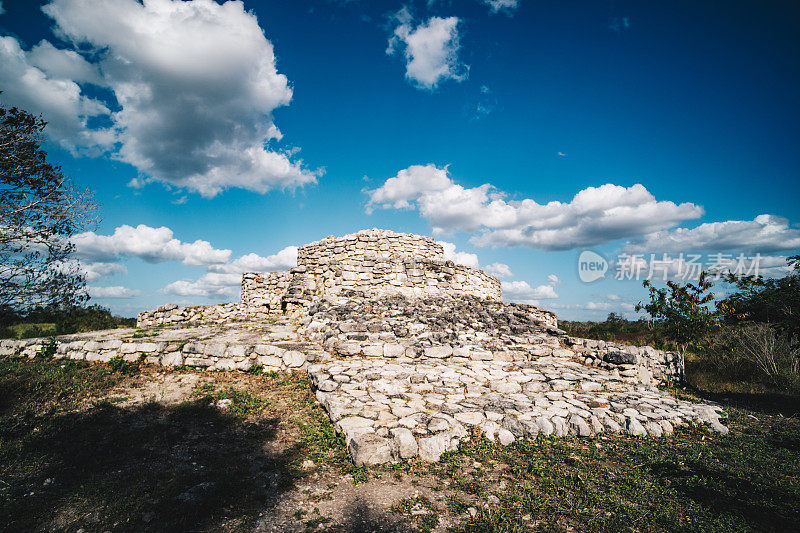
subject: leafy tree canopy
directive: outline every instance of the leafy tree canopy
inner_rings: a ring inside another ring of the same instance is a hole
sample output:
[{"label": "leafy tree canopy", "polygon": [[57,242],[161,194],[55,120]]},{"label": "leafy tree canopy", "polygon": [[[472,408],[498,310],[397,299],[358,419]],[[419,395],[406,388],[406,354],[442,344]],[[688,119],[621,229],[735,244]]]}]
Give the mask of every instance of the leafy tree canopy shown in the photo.
[{"label": "leafy tree canopy", "polygon": [[71,259],[75,247],[68,239],[94,221],[97,208],[90,192],[75,189],[59,168],[47,162],[47,154],[41,147],[41,140],[46,122],[21,109],[0,107],[0,306],[22,311],[45,305],[73,306],[85,302],[88,298],[84,290],[85,278],[77,263]]}]

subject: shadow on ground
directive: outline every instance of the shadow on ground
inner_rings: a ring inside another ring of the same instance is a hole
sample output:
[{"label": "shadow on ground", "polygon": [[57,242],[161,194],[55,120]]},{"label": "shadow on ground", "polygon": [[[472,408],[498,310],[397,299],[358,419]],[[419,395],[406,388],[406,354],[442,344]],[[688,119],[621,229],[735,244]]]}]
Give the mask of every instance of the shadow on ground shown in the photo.
[{"label": "shadow on ground", "polygon": [[298,454],[297,446],[282,449],[269,443],[275,442],[277,420],[263,419],[254,424],[221,412],[201,400],[169,408],[152,403],[133,409],[120,409],[105,403],[88,411],[22,420],[2,430],[2,440],[18,449],[5,451],[16,459],[13,465],[7,465],[2,505],[8,531],[58,530],[82,527],[88,531],[112,529],[116,531],[179,531],[231,529],[253,520],[285,491],[291,489],[300,474],[293,466]]}]

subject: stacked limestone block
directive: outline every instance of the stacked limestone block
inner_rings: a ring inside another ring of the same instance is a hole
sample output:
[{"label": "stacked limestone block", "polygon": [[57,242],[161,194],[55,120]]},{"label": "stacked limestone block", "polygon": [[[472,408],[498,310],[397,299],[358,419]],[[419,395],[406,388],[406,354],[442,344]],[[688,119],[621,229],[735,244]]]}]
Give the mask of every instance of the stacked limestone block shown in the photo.
[{"label": "stacked limestone block", "polygon": [[244,273],[242,279],[241,302],[249,317],[253,319],[263,319],[282,311],[282,298],[289,288],[292,280],[292,273],[288,271],[282,272],[254,273]]},{"label": "stacked limestone block", "polygon": [[616,366],[622,370],[623,375],[627,373],[648,374],[657,382],[677,381],[684,381],[684,364],[680,353],[673,351],[662,351],[649,346],[631,346],[607,341],[566,337],[565,344],[575,351],[577,355],[584,359],[584,364],[592,366]]},{"label": "stacked limestone block", "polygon": [[308,370],[316,390],[317,398],[327,411],[337,431],[344,436],[356,464],[376,464],[415,458],[435,462],[444,452],[455,449],[473,426],[491,440],[507,445],[519,438],[535,438],[539,435],[571,435],[587,437],[604,433],[625,433],[636,436],[660,437],[671,434],[676,427],[688,424],[708,424],[713,430],[724,433],[728,430],[720,421],[720,407],[678,400],[656,389],[639,384],[636,379],[620,376],[619,372],[587,367],[564,354],[539,357],[528,362],[419,360],[406,357],[391,359],[353,358],[311,365]]},{"label": "stacked limestone block", "polygon": [[163,325],[179,325],[185,323],[228,323],[246,319],[241,304],[235,303],[182,307],[175,304],[167,304],[154,310],[144,311],[137,315],[137,327],[141,328]]},{"label": "stacked limestone block", "polygon": [[[180,366],[184,365],[219,371],[246,371],[255,366],[260,366],[264,372],[283,371],[298,369],[319,358],[323,354],[289,343],[281,344],[222,342],[212,340],[205,342],[162,341],[157,339],[96,339],[84,340],[66,336],[57,338],[55,359],[85,360],[91,362],[107,362],[116,357],[120,357],[127,361],[137,361],[165,366]],[[0,356],[22,357],[33,358],[40,354],[43,346],[51,341],[47,339],[36,338],[21,340],[0,340]]]},{"label": "stacked limestone block", "polygon": [[397,233],[387,230],[373,229],[360,231],[356,233],[337,238],[330,236],[322,240],[305,245],[298,250],[298,266],[306,266],[315,265],[348,259],[355,259],[360,260],[367,257],[373,258],[394,259],[414,258],[425,261],[445,261],[443,247],[430,238],[412,234]]},{"label": "stacked limestone block", "polygon": [[378,296],[355,292],[349,292],[325,297],[310,307],[301,322],[300,333],[310,341],[322,344],[328,352],[341,357],[407,357],[415,359],[522,361],[562,353],[587,365],[620,372],[622,376],[636,379],[643,384],[653,386],[661,382],[682,379],[682,368],[678,354],[656,350],[649,347],[632,347],[571,338],[556,327],[556,318],[553,313],[529,305],[499,302],[472,297],[434,297],[421,299],[399,296]]},{"label": "stacked limestone block", "polygon": [[290,309],[305,309],[321,296],[351,290],[384,294],[400,294],[411,297],[425,297],[441,295],[457,296],[462,295],[497,300],[501,300],[501,289],[499,280],[481,271],[445,260],[443,248],[431,238],[376,229],[366,230],[339,238],[330,237],[298,248],[298,266],[290,271],[288,280],[272,274],[244,274],[241,299],[251,315],[277,310],[279,301],[283,313]]},{"label": "stacked limestone block", "polygon": [[437,296],[467,296],[500,301],[502,294],[499,280],[481,271],[445,260],[443,247],[428,237],[375,229],[365,230],[338,238],[330,237],[298,248],[298,265],[287,272],[263,273],[243,273],[240,304],[228,304],[182,308],[172,305],[141,313],[137,322],[138,327],[231,319],[263,320],[278,315],[301,316],[310,305],[324,295],[354,290],[379,294],[397,294],[417,298]]}]

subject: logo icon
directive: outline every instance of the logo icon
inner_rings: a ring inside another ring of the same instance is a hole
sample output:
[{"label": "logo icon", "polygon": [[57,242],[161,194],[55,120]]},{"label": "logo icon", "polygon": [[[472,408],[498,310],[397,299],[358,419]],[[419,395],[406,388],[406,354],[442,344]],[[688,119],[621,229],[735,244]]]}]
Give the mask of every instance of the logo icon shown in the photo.
[{"label": "logo icon", "polygon": [[608,268],[608,263],[604,257],[594,251],[585,250],[580,255],[578,261],[578,271],[579,277],[582,282],[589,283],[603,278]]}]

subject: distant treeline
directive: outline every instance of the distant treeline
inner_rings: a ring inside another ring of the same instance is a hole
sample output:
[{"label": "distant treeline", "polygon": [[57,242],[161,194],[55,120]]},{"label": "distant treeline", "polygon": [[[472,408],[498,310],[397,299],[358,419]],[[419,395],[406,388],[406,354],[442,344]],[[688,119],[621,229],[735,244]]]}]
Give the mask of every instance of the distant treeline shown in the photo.
[{"label": "distant treeline", "polygon": [[615,313],[610,313],[605,321],[565,321],[559,320],[559,328],[563,329],[571,336],[609,341],[638,346],[648,345],[661,349],[673,349],[672,343],[663,336],[656,321],[641,319],[633,321],[626,319]]},{"label": "distant treeline", "polygon": [[135,327],[136,318],[126,318],[113,315],[110,310],[98,305],[93,305],[86,307],[75,306],[65,307],[60,306],[36,307],[23,314],[8,308],[0,308],[0,338],[25,338],[50,336],[84,332],[122,327]]},{"label": "distant treeline", "polygon": [[787,258],[789,269],[784,277],[768,278],[752,276],[737,277],[730,275],[717,281],[734,289],[718,299],[712,289],[713,283],[703,276],[699,282],[683,284],[668,282],[663,290],[648,283],[643,284],[649,289],[650,302],[636,307],[647,311],[652,318],[632,321],[614,313],[609,314],[605,321],[560,321],[559,326],[572,336],[618,342],[633,345],[648,345],[661,349],[677,350],[686,355],[687,374],[694,385],[717,392],[787,391],[800,396],[800,255]]}]

